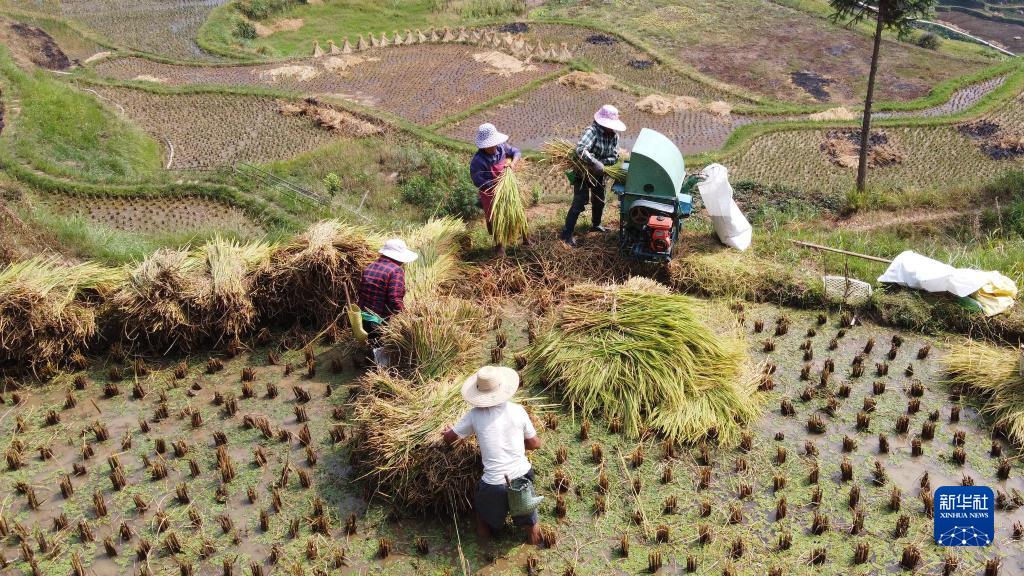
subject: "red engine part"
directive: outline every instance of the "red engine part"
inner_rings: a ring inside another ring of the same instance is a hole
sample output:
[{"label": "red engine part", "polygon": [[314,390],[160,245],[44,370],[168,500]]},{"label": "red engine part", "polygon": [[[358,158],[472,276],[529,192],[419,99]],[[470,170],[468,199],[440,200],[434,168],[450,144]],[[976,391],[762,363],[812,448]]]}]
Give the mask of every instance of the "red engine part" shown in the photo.
[{"label": "red engine part", "polygon": [[672,245],[671,233],[672,225],[672,221],[669,217],[657,215],[651,215],[648,221],[647,227],[650,233],[649,248],[655,252],[669,252]]}]

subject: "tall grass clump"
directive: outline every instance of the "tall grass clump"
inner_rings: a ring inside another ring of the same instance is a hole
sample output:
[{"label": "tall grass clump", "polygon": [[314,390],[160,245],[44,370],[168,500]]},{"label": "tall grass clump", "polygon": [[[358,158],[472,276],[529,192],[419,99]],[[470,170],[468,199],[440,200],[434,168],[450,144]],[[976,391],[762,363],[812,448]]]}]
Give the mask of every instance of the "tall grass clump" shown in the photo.
[{"label": "tall grass clump", "polygon": [[525,239],[528,233],[525,205],[521,193],[517,177],[513,169],[505,169],[495,184],[492,214],[492,231],[495,244],[506,246],[513,246]]},{"label": "tall grass clump", "polygon": [[981,412],[994,420],[996,426],[1005,429],[1011,440],[1019,445],[1024,444],[1024,377],[1020,373],[1020,353],[1012,349],[998,347],[973,341],[966,341],[953,346],[942,360],[949,382],[968,394],[975,395],[981,402]]},{"label": "tall grass clump", "polygon": [[11,264],[0,270],[0,365],[12,364],[18,368],[29,368],[34,371],[49,371],[71,352],[84,348],[97,331],[95,303],[90,301],[91,296],[99,297],[110,292],[123,276],[120,270],[89,262],[69,266],[53,257],[38,257]]},{"label": "tall grass clump", "polygon": [[352,419],[357,431],[357,440],[353,445],[352,459],[361,476],[374,490],[374,497],[382,497],[403,511],[422,514],[450,514],[451,510],[462,511],[470,509],[470,497],[482,470],[475,442],[463,440],[450,447],[444,444],[441,434],[445,426],[456,422],[467,408],[461,396],[461,379],[445,379],[419,384],[380,369],[361,378],[362,393],[356,399]]},{"label": "tall grass clump", "polygon": [[530,347],[524,377],[530,383],[544,383],[562,394],[564,400],[588,415],[594,414],[622,422],[625,434],[635,438],[649,428],[674,441],[695,442],[715,431],[724,443],[737,438],[744,425],[760,414],[755,382],[745,374],[746,349],[742,339],[715,335],[701,320],[706,311],[693,298],[671,293],[666,287],[650,280],[636,277],[620,285],[578,285],[567,290],[553,327]]}]

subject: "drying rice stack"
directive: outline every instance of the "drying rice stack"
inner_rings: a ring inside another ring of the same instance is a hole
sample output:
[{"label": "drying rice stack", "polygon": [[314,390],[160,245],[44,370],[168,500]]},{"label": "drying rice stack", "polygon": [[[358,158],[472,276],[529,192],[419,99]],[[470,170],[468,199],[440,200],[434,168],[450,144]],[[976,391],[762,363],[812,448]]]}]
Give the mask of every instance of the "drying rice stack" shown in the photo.
[{"label": "drying rice stack", "polygon": [[1010,438],[1019,445],[1024,445],[1024,378],[1020,371],[1020,352],[1012,349],[997,347],[972,341],[967,341],[952,347],[942,361],[950,383],[963,389],[965,393],[978,395],[983,402],[981,412],[995,420],[996,426],[1005,428]]},{"label": "drying rice stack", "polygon": [[[554,168],[563,171],[572,171],[590,181],[594,181],[594,177],[590,163],[580,158],[576,151],[576,144],[564,139],[555,139],[544,144],[541,148],[543,160]],[[605,174],[614,181],[618,183],[624,183],[626,179],[626,172],[621,165],[605,166]]]},{"label": "drying rice stack", "polygon": [[515,172],[511,169],[505,169],[495,184],[492,213],[492,225],[493,237],[496,244],[507,246],[517,245],[521,241],[526,238],[528,231],[525,206]]},{"label": "drying rice stack", "polygon": [[12,363],[17,367],[28,367],[34,370],[48,370],[56,366],[62,358],[73,351],[84,348],[96,331],[95,310],[84,300],[89,293],[106,293],[122,278],[122,272],[93,263],[86,263],[68,266],[53,258],[39,257],[11,264],[0,271],[0,364]]},{"label": "drying rice stack", "polygon": [[196,284],[194,298],[196,308],[202,311],[204,329],[211,337],[224,342],[236,341],[254,326],[256,319],[256,312],[250,293],[252,271],[266,266],[273,249],[271,244],[261,242],[242,244],[216,237],[200,249],[197,256],[205,268],[205,273]]},{"label": "drying rice stack", "polygon": [[312,321],[321,326],[335,321],[348,299],[355,300],[362,270],[376,258],[364,234],[352,227],[335,220],[327,220],[313,224],[304,232],[279,248],[259,273],[255,281],[253,298],[259,311],[265,318],[285,321],[298,320]]},{"label": "drying rice stack", "polygon": [[353,461],[363,478],[369,481],[377,496],[384,498],[403,511],[422,514],[448,514],[469,509],[472,491],[482,472],[477,446],[473,441],[460,442],[450,447],[445,445],[441,437],[444,427],[457,421],[467,408],[460,394],[461,381],[457,377],[418,384],[384,371],[367,374],[362,380],[363,391],[355,402],[353,417],[360,438],[353,444]]},{"label": "drying rice stack", "polygon": [[674,441],[697,442],[716,433],[722,442],[734,441],[744,425],[759,414],[755,380],[745,374],[746,349],[742,339],[718,336],[700,321],[706,313],[695,299],[671,293],[667,288],[651,280],[636,277],[621,285],[579,285],[567,290],[553,328],[535,342],[529,350],[524,378],[529,382],[544,382],[561,393],[566,401],[586,413],[621,420],[626,435],[635,438],[648,428]]},{"label": "drying rice stack", "polygon": [[174,249],[165,248],[156,251],[131,270],[126,280],[112,298],[110,303],[112,311],[123,337],[136,344],[162,353],[172,348],[191,350],[200,341],[201,331],[195,320],[196,304],[193,299],[198,290],[198,273],[201,267],[201,261],[192,257],[186,249]]},{"label": "drying rice stack", "polygon": [[419,259],[405,267],[406,277],[406,302],[415,302],[425,298],[457,279],[461,272],[459,257],[463,241],[467,238],[465,222],[455,218],[447,217],[432,220],[405,236],[408,247],[419,254]]},{"label": "drying rice stack", "polygon": [[455,297],[441,296],[415,302],[400,314],[393,316],[384,329],[383,336],[385,344],[398,352],[400,358],[399,365],[415,374],[416,380],[427,381],[463,369],[475,358],[479,356],[480,344],[486,324],[483,309],[478,305]]}]

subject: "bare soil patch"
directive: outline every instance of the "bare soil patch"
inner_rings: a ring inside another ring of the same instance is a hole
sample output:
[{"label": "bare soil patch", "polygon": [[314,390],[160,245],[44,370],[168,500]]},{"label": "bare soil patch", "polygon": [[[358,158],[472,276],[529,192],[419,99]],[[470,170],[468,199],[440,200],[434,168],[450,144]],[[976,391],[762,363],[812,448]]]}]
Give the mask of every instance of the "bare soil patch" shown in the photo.
[{"label": "bare soil patch", "polygon": [[[821,145],[821,149],[832,163],[844,168],[856,168],[859,162],[861,130],[832,130],[827,132],[825,140]],[[893,142],[885,131],[880,130],[871,132],[869,139],[868,162],[869,167],[885,167],[901,163],[905,157],[905,153]]]},{"label": "bare soil patch", "polygon": [[33,66],[53,70],[63,70],[71,66],[71,61],[50,35],[40,28],[24,23],[0,19],[0,39],[10,50],[16,62],[24,67]]},{"label": "bare soil patch", "polygon": [[268,25],[263,24],[255,21],[254,25],[258,36],[262,38],[268,37],[278,32],[287,32],[300,30],[304,24],[303,18],[296,18],[294,19],[284,19],[278,20]]}]

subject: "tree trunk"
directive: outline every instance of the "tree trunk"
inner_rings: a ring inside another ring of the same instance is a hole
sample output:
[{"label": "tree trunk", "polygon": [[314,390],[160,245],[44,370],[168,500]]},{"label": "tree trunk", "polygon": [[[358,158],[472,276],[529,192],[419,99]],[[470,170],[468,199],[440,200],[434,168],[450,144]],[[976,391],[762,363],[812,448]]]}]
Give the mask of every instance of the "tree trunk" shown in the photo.
[{"label": "tree trunk", "polygon": [[886,8],[887,0],[879,0],[873,50],[870,68],[866,98],[864,107],[861,140],[861,145],[858,165],[857,190],[863,192],[865,188],[867,169],[867,158],[869,147],[871,116],[873,98],[883,27],[883,12]]}]

